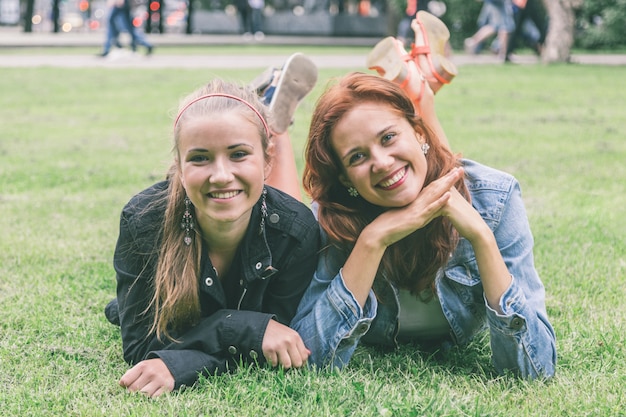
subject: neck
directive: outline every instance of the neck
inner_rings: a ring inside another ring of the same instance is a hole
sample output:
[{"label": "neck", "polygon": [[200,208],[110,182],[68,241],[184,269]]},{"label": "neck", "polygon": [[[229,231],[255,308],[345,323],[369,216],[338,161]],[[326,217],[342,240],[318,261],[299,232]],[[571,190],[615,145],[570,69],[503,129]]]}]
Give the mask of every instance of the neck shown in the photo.
[{"label": "neck", "polygon": [[238,249],[246,233],[249,222],[249,218],[244,222],[237,222],[226,224],[217,224],[213,225],[209,228],[205,227],[201,228],[201,234],[208,247],[208,254],[214,267],[218,272],[219,276],[222,277],[226,275]]}]

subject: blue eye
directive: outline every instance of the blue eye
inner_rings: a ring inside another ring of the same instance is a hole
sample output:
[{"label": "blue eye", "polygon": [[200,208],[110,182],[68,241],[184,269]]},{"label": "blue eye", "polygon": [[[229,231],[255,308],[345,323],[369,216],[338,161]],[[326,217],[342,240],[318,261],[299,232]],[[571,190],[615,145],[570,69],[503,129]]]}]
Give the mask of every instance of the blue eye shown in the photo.
[{"label": "blue eye", "polygon": [[247,156],[248,156],[248,152],[247,152],[240,150],[241,151],[236,151],[231,154],[231,158],[234,159],[241,159]]},{"label": "blue eye", "polygon": [[202,155],[194,155],[188,159],[189,161],[195,163],[199,163],[207,161],[208,159],[206,156]]},{"label": "blue eye", "polygon": [[364,153],[360,152],[355,152],[357,153],[352,154],[349,159],[349,164],[352,165],[353,165],[359,162],[365,157]]},{"label": "blue eye", "polygon": [[383,144],[386,143],[394,138],[397,135],[394,133],[387,133],[389,134],[385,134],[382,138],[381,141]]}]

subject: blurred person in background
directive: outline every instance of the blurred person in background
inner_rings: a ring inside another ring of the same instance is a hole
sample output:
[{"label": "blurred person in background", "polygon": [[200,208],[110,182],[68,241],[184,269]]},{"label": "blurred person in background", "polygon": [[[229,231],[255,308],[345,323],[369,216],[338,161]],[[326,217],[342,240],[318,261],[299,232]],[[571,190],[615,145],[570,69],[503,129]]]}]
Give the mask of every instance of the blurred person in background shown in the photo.
[{"label": "blurred person in background", "polygon": [[132,23],[131,7],[130,0],[108,0],[109,14],[108,13],[106,36],[102,51],[99,56],[104,57],[108,56],[113,45],[121,48],[122,46],[119,40],[119,35],[125,32],[129,34],[131,38],[131,43],[130,45],[132,52],[136,52],[138,44],[146,48],[146,55],[152,54],[154,47]]},{"label": "blurred person in background", "polygon": [[476,54],[481,50],[483,43],[493,35],[497,36],[499,47],[497,53],[501,62],[506,62],[507,50],[510,36],[515,30],[515,24],[512,0],[484,0],[477,22],[479,29],[470,37],[465,39],[464,44],[466,53],[471,54]]}]

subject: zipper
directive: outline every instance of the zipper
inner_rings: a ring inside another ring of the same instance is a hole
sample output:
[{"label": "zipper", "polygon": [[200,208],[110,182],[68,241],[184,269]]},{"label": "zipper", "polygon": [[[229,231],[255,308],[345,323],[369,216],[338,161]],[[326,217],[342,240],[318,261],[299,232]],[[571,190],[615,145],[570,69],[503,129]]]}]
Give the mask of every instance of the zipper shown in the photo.
[{"label": "zipper", "polygon": [[247,288],[245,286],[242,294],[240,298],[238,303],[237,310],[239,310],[241,309],[241,305],[245,296],[247,292]]}]

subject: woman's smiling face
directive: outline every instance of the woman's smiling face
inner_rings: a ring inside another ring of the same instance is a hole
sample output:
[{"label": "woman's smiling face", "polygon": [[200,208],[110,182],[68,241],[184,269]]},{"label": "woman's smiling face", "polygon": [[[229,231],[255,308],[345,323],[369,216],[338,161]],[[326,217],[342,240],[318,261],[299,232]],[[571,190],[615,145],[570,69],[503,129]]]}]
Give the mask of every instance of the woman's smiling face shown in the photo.
[{"label": "woman's smiling face", "polygon": [[260,198],[263,189],[267,166],[262,142],[257,126],[234,110],[205,117],[189,118],[179,132],[178,149],[182,182],[188,196],[195,207],[196,217],[201,229],[205,233],[218,224],[224,225],[233,222],[248,222],[253,207]]},{"label": "woman's smiling face", "polygon": [[344,170],[341,180],[344,185],[353,186],[366,201],[382,207],[403,207],[415,200],[423,187],[427,170],[426,158],[421,149],[417,134],[404,115],[393,109],[390,105],[373,102],[365,102],[357,105],[345,114],[333,128],[331,136],[332,146],[340,161]]}]

